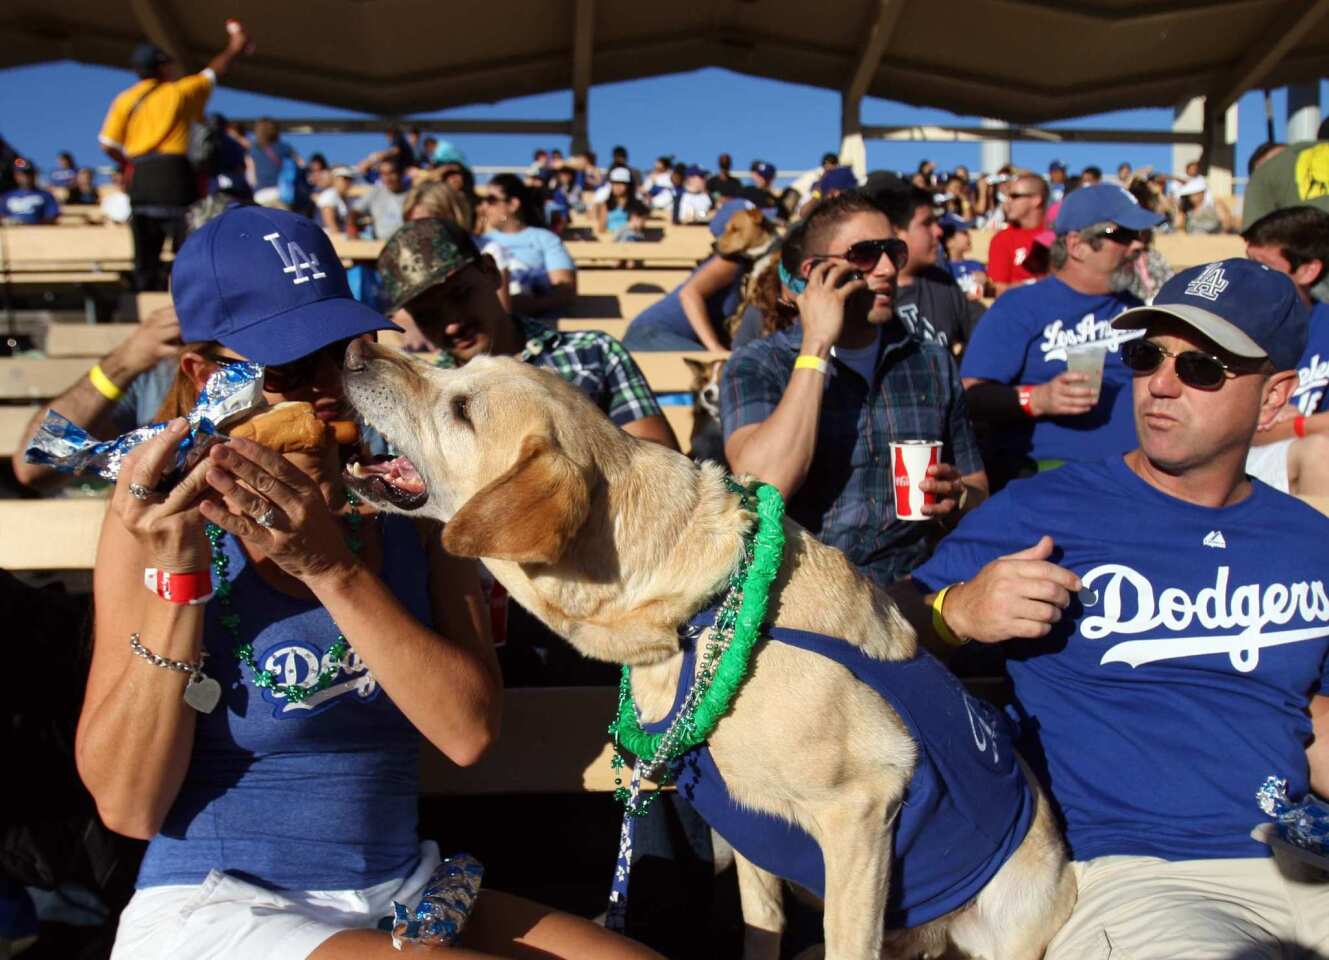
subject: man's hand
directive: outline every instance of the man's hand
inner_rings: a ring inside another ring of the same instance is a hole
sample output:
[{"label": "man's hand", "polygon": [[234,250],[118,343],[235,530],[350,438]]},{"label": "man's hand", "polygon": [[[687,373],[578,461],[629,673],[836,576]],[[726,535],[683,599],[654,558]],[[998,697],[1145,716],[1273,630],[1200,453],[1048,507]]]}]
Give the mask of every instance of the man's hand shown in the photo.
[{"label": "man's hand", "polygon": [[808,275],[806,289],[796,297],[803,331],[803,352],[825,358],[840,336],[843,328],[845,305],[850,296],[867,288],[866,281],[860,276],[850,278],[855,272],[845,261],[828,259],[818,262]]},{"label": "man's hand", "polygon": [[1046,383],[1034,387],[1031,399],[1033,413],[1035,417],[1080,415],[1091,411],[1096,405],[1098,397],[1092,389],[1083,385],[1091,379],[1087,373],[1066,371]]},{"label": "man's hand", "polygon": [[173,306],[164,306],[152,312],[124,342],[114,350],[103,367],[113,366],[127,378],[126,383],[155,366],[160,360],[173,356],[180,345],[180,329],[178,319]]},{"label": "man's hand", "polygon": [[938,502],[930,505],[926,504],[920,510],[925,516],[943,518],[959,513],[961,500],[966,488],[955,465],[940,463],[928,468],[927,477],[919,483],[919,489],[936,497]]},{"label": "man's hand", "polygon": [[1047,635],[1082,584],[1077,574],[1048,561],[1054,546],[1051,536],[1044,536],[1033,547],[997,559],[986,565],[973,579],[952,587],[945,597],[942,614],[948,626],[959,636],[985,643],[995,643],[1014,638],[1035,638]]}]

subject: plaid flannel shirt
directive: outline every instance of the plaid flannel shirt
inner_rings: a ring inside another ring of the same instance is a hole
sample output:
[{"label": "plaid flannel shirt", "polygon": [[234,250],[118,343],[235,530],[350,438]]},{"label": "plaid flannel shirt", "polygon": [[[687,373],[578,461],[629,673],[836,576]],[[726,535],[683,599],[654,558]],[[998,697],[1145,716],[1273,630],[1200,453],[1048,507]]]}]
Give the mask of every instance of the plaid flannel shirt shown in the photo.
[{"label": "plaid flannel shirt", "polygon": [[[787,513],[825,543],[841,549],[861,571],[882,586],[900,579],[926,559],[941,524],[896,519],[889,443],[898,440],[939,439],[944,442],[942,461],[955,465],[963,476],[983,470],[957,367],[947,349],[909,334],[897,323],[882,331],[887,338],[880,351],[871,385],[833,355],[825,383],[814,456],[807,478],[787,503]],[[723,373],[721,413],[726,441],[737,429],[769,419],[784,395],[803,341],[800,324],[752,343],[734,352]]]},{"label": "plaid flannel shirt", "polygon": [[[526,317],[514,316],[525,339],[524,347],[516,356],[519,360],[554,373],[581,389],[619,427],[646,417],[663,414],[644,376],[628,352],[616,339],[597,331],[558,332]],[[442,352],[435,361],[438,367],[453,368],[457,364],[450,354]]]}]

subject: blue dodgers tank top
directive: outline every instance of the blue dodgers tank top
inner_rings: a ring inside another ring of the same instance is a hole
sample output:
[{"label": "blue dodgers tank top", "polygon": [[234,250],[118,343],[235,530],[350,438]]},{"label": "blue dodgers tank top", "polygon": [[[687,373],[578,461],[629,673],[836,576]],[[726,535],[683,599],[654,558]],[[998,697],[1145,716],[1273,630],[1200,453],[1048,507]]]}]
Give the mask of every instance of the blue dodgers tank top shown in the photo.
[{"label": "blue dodgers tank top", "polygon": [[[947,914],[972,900],[1021,844],[1035,815],[1035,800],[1014,753],[1008,720],[993,707],[969,695],[955,676],[924,650],[908,661],[882,661],[870,657],[846,641],[804,631],[768,627],[764,638],[823,655],[847,668],[855,678],[873,688],[893,707],[918,745],[918,759],[896,821],[886,923],[891,928],[912,928]],[[771,815],[739,806],[732,798],[706,744],[681,758],[676,786],[713,829],[754,864],[824,897],[824,864],[818,843],[800,827]],[[684,636],[684,661],[674,703],[666,719],[642,727],[653,734],[662,731],[677,713],[694,679],[695,649]],[[711,625],[714,611],[707,611],[692,620],[693,627]]]},{"label": "blue dodgers tank top", "polygon": [[[159,834],[151,840],[136,883],[139,888],[170,884],[198,884],[214,868],[271,889],[316,890],[358,889],[407,875],[418,860],[417,815],[419,736],[352,649],[329,687],[298,704],[253,685],[250,671],[235,659],[231,635],[221,626],[219,604],[212,602],[205,612],[206,671],[223,685],[222,702],[211,714],[199,714],[188,774]],[[255,660],[285,683],[313,684],[339,631],[323,606],[278,592],[261,579],[231,536],[223,538],[242,639],[253,641]],[[422,623],[431,624],[426,553],[412,520],[388,515],[383,521],[384,560],[381,576],[396,598]]]}]

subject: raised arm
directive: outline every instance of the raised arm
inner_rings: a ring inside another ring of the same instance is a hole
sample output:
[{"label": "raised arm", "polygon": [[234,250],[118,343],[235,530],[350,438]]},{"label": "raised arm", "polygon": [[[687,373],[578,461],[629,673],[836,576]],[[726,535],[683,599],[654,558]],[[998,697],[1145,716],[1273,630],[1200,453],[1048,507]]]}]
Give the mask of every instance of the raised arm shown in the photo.
[{"label": "raised arm", "polygon": [[713,258],[696,272],[684,283],[679,292],[679,302],[698,340],[707,350],[723,352],[726,348],[710,319],[707,307],[707,299],[730,286],[740,274],[741,266],[735,262],[718,256]]}]

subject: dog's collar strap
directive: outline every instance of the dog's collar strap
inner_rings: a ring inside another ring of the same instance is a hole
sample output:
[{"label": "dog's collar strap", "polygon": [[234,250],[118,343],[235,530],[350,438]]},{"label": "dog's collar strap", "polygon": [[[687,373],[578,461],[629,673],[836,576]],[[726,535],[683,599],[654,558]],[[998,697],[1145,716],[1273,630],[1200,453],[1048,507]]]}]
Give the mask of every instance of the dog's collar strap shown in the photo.
[{"label": "dog's collar strap", "polygon": [[702,655],[702,663],[684,702],[665,732],[651,735],[641,728],[632,694],[630,668],[624,667],[621,677],[617,716],[609,728],[614,744],[615,795],[631,814],[644,814],[658,791],[640,801],[622,784],[623,750],[637,756],[637,769],[662,785],[672,777],[672,768],[681,756],[705,742],[730,708],[749,671],[752,652],[764,626],[770,588],[781,566],[785,541],[783,529],[784,501],[778,489],[766,483],[744,487],[727,479],[728,488],[739,495],[741,508],[751,510],[755,499],[756,531],[745,535],[742,559],[729,577],[728,588],[714,615],[714,628]]}]

